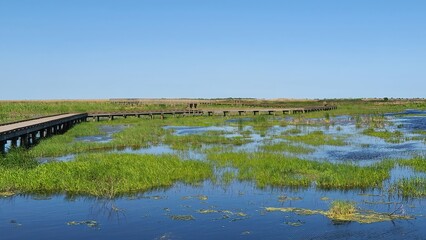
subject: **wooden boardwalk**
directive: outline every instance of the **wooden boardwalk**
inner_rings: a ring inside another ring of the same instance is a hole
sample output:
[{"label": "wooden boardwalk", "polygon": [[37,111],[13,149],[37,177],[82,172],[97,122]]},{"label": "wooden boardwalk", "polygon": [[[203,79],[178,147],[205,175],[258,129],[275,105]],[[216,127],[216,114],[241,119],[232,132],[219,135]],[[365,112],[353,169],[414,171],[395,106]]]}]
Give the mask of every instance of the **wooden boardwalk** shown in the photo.
[{"label": "wooden boardwalk", "polygon": [[125,118],[130,117],[136,117],[147,116],[153,118],[156,116],[160,116],[160,118],[164,118],[167,115],[171,116],[184,115],[182,116],[203,115],[209,116],[218,115],[224,116],[233,115],[240,115],[254,114],[252,115],[265,114],[273,115],[280,114],[288,114],[305,113],[319,111],[327,111],[337,109],[337,106],[321,106],[317,107],[291,108],[257,108],[235,109],[208,109],[202,110],[198,109],[192,110],[176,110],[154,111],[130,112],[101,113],[88,113],[88,119],[93,119],[94,121],[98,121],[102,118],[108,118],[110,121],[117,117],[121,117]]},{"label": "wooden boardwalk", "polygon": [[76,124],[86,120],[88,114],[84,113],[79,113],[77,114],[65,114],[34,119],[7,124],[1,125],[0,128],[0,152],[5,152],[5,146],[8,140],[11,142],[11,146],[15,147],[16,146],[23,146],[27,147],[35,143],[40,139],[58,133],[63,133],[71,127]]}]

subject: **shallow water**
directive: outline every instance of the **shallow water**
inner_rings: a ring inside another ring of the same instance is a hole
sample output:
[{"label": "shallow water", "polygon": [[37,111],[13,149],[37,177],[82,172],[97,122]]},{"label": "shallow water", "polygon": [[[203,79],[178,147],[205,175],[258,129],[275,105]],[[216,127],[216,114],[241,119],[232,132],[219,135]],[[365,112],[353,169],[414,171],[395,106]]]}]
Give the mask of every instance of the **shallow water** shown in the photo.
[{"label": "shallow water", "polygon": [[126,128],[128,126],[120,125],[103,125],[99,127],[99,129],[103,134],[100,135],[90,136],[79,137],[75,138],[75,141],[82,142],[91,142],[106,143],[112,141],[113,137],[113,134],[120,132]]},{"label": "shallow water", "polygon": [[[402,201],[398,199],[388,199],[379,193],[374,195],[364,194],[360,191],[339,192],[335,191],[316,191],[311,189],[298,191],[281,189],[273,189],[259,190],[249,183],[241,183],[235,182],[227,187],[214,185],[207,181],[202,187],[193,187],[179,184],[170,189],[150,192],[142,195],[125,197],[113,200],[103,200],[87,198],[66,198],[60,195],[42,200],[35,200],[29,196],[22,196],[0,199],[0,230],[3,234],[2,239],[74,239],[78,238],[91,239],[214,239],[222,238],[231,239],[375,239],[422,239],[426,238],[425,217],[419,216],[414,220],[400,220],[371,224],[350,223],[337,225],[322,215],[301,216],[294,213],[266,212],[264,207],[295,207],[327,210],[332,199],[347,199],[357,201],[360,208],[390,213],[401,207],[408,214],[425,214],[425,201]],[[67,225],[73,221],[89,221],[96,221],[96,226],[78,225]],[[171,219],[176,215],[191,215],[195,220],[183,221]],[[202,214],[198,211],[207,209],[217,211],[212,213]],[[292,226],[291,223],[300,223],[298,227]],[[329,200],[320,200],[326,196]],[[295,200],[282,201],[286,198]]]},{"label": "shallow water", "polygon": [[[319,190],[314,188],[302,189],[271,188],[259,189],[253,183],[233,181],[229,184],[218,185],[206,180],[201,186],[190,186],[179,183],[169,189],[161,189],[133,196],[126,196],[111,200],[106,200],[84,197],[72,197],[59,194],[54,196],[23,195],[4,198],[0,198],[0,225],[1,239],[188,239],[368,239],[426,239],[426,201],[422,199],[406,200],[390,196],[386,190],[371,190],[331,191]],[[349,144],[345,146],[323,146],[315,147],[315,153],[298,156],[308,159],[323,161],[342,162],[349,161],[362,165],[366,165],[390,158],[404,158],[425,154],[426,144],[420,140],[411,140],[398,143],[388,143],[381,139],[362,135],[362,129],[355,128],[355,121],[346,115],[331,119],[334,125],[326,127],[322,126],[306,126],[298,127],[302,134],[320,130],[327,134],[345,137]],[[352,223],[338,224],[321,215],[304,216],[289,212],[266,212],[265,207],[293,207],[327,211],[332,200],[346,200],[355,201],[360,209],[369,210],[385,213],[395,213],[417,216],[412,220],[399,220],[369,224]],[[247,125],[237,127],[233,125],[221,127],[166,127],[173,130],[176,135],[200,134],[210,131],[224,131],[227,137],[239,136],[239,131],[249,131],[253,142],[234,148],[238,150],[255,151],[269,139],[273,139],[296,126],[276,126],[261,134]],[[402,114],[390,114],[385,116],[393,124],[385,126],[389,131],[400,130],[407,136],[417,136],[413,131],[426,130],[426,116],[414,116],[420,112],[408,111]],[[140,149],[129,148],[113,151],[142,154],[176,154],[185,159],[206,159],[203,150],[177,151],[164,144]],[[396,167],[391,172],[391,178],[385,182],[386,186],[396,180],[414,175],[425,176],[408,168]],[[69,155],[57,160],[67,161],[72,160],[75,155]],[[203,214],[199,210],[210,210],[211,213]],[[111,137],[114,131],[104,131]],[[252,119],[242,121],[248,124]],[[99,139],[88,137],[95,142]],[[228,120],[229,125],[236,122]],[[188,220],[174,220],[179,218]]]}]

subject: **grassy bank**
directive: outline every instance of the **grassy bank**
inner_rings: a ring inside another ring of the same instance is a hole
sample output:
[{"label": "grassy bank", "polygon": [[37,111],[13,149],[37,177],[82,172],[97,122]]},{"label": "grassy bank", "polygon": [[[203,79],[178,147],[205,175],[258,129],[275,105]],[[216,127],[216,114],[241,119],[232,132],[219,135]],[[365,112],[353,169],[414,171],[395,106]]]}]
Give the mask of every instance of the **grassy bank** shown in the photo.
[{"label": "grassy bank", "polygon": [[195,161],[184,161],[175,156],[169,155],[144,155],[122,154],[89,154],[85,155],[79,155],[75,161],[69,162],[56,162],[24,168],[0,166],[0,192],[29,193],[64,193],[68,195],[89,195],[105,197],[113,197],[134,192],[141,192],[157,188],[169,187],[178,182],[183,182],[189,184],[195,184],[213,176],[212,167],[206,163]]}]

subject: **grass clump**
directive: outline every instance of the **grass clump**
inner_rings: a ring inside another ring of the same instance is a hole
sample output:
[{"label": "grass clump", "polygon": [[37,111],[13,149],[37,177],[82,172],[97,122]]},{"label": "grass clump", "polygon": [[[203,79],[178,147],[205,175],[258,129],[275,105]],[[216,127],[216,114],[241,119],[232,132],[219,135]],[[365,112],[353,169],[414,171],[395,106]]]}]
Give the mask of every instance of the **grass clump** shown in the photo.
[{"label": "grass clump", "polygon": [[79,155],[75,161],[67,162],[55,162],[39,165],[30,169],[0,167],[0,191],[7,191],[27,193],[64,193],[70,195],[89,195],[105,197],[113,197],[128,193],[145,191],[156,188],[169,187],[178,182],[182,182],[190,184],[197,183],[213,176],[212,168],[209,164],[197,161],[183,161],[177,157],[172,155],[146,155],[97,153],[93,154]]},{"label": "grass clump", "polygon": [[287,135],[291,134],[289,135],[294,134],[292,135],[297,134],[301,134],[302,132],[302,130],[298,128],[293,128],[289,129],[283,132],[283,134]]},{"label": "grass clump", "polygon": [[362,133],[369,136],[380,138],[390,143],[399,143],[403,142],[404,135],[402,132],[398,131],[391,132],[386,130],[384,131],[375,131],[375,129],[373,128],[367,128],[369,129],[365,129]]},{"label": "grass clump", "polygon": [[324,134],[324,132],[320,131],[315,131],[305,135],[288,136],[284,136],[284,138],[290,141],[300,142],[311,145],[315,146],[326,145],[342,146],[346,145],[345,141],[342,138],[334,137],[333,136]]},{"label": "grass clump", "polygon": [[401,196],[404,198],[409,198],[426,197],[426,178],[422,177],[412,177],[410,178],[405,178],[401,179],[391,187],[391,193],[395,193],[399,196]]},{"label": "grass clump", "polygon": [[22,148],[12,148],[7,154],[3,155],[0,154],[0,168],[9,169],[30,169],[36,167],[38,164],[27,150]]},{"label": "grass clump", "polygon": [[356,203],[351,201],[347,201],[338,200],[331,202],[331,206],[328,212],[328,216],[333,219],[342,219],[349,218],[357,212],[356,205]]},{"label": "grass clump", "polygon": [[399,160],[398,163],[399,165],[404,166],[410,167],[417,171],[426,173],[426,157],[422,156],[417,156],[411,159]]}]

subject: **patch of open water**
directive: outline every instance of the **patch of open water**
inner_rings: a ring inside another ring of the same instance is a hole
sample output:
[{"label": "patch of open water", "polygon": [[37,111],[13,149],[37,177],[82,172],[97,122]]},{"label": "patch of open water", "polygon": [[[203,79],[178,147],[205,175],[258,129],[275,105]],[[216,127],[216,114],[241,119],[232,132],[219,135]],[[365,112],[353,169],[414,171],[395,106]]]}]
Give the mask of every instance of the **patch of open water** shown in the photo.
[{"label": "patch of open water", "polygon": [[[418,215],[426,214],[425,202],[416,200],[408,201],[387,198],[383,193],[367,194],[361,191],[322,191],[310,189],[302,190],[270,189],[259,190],[253,184],[236,182],[226,187],[206,182],[200,187],[196,187],[179,184],[167,190],[159,190],[135,196],[124,197],[113,200],[104,200],[89,198],[70,198],[60,195],[40,200],[35,200],[28,196],[17,196],[10,198],[0,199],[0,230],[3,234],[2,239],[74,239],[78,238],[91,239],[216,239],[220,238],[235,239],[424,239],[426,235],[426,218]],[[293,207],[323,210],[327,210],[334,199],[357,201],[359,208],[390,213],[402,207],[406,214],[419,216],[414,220],[400,220],[371,224],[348,223],[343,225],[335,225],[332,221],[321,215],[302,216],[294,213],[266,212],[265,207]],[[172,216],[192,216],[191,220],[185,221],[173,220]],[[71,223],[91,220],[96,224],[86,224],[76,225]],[[199,210],[213,210],[209,213],[202,214]],[[299,223],[301,226],[293,226],[288,223]]]},{"label": "patch of open water", "polygon": [[88,136],[79,137],[75,138],[75,141],[80,142],[91,142],[106,143],[112,141],[113,137],[113,134],[120,132],[126,128],[128,126],[122,125],[103,125],[99,127],[99,129],[103,134],[100,135]]}]

